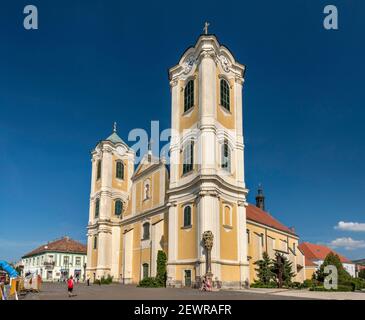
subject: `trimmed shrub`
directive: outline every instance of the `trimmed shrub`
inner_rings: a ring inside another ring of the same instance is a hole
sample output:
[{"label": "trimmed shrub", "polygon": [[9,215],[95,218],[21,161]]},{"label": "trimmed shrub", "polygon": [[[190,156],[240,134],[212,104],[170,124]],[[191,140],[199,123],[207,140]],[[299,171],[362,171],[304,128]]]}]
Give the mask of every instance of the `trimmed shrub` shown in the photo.
[{"label": "trimmed shrub", "polygon": [[338,288],[336,290],[332,289],[328,290],[329,289],[324,288],[324,286],[311,287],[309,290],[312,291],[317,291],[334,292],[348,292],[353,291],[351,286],[342,285],[338,285]]},{"label": "trimmed shrub", "polygon": [[113,277],[109,275],[105,278],[106,277],[102,277],[101,280],[101,284],[108,284],[112,283],[113,279]]},{"label": "trimmed shrub", "polygon": [[365,289],[365,280],[361,278],[353,278],[352,281],[353,285],[354,283],[355,289],[356,290],[360,290]]},{"label": "trimmed shrub", "polygon": [[160,285],[160,286],[164,287],[166,286],[167,274],[167,257],[165,252],[161,250],[158,251],[157,260],[157,271],[156,280],[159,281]]},{"label": "trimmed shrub", "polygon": [[272,281],[268,283],[264,283],[260,281],[255,281],[254,283],[249,286],[252,288],[277,288],[277,283],[274,281]]},{"label": "trimmed shrub", "polygon": [[302,289],[304,288],[304,284],[299,282],[294,282],[290,284],[289,287],[289,288],[298,289]]},{"label": "trimmed shrub", "polygon": [[160,282],[157,278],[151,277],[147,277],[145,278],[139,282],[138,287],[149,287],[154,288],[161,287],[161,283]]},{"label": "trimmed shrub", "polygon": [[304,279],[303,286],[305,288],[309,288],[315,286],[315,284],[313,280],[307,279],[305,281]]}]

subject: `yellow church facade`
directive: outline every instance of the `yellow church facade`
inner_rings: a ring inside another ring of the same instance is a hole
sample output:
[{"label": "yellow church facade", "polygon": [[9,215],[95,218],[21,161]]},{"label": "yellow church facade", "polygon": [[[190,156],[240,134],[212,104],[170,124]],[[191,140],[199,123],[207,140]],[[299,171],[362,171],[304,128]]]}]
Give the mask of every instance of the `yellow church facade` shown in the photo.
[{"label": "yellow church facade", "polygon": [[284,226],[264,210],[264,198],[259,193],[255,206],[248,204],[246,200],[248,191],[244,179],[244,143],[242,117],[242,90],[245,72],[245,66],[237,62],[228,48],[220,44],[214,35],[205,34],[200,36],[195,45],[184,52],[177,65],[169,69],[171,96],[171,139],[168,160],[164,156],[156,157],[149,151],[135,169],[135,152],[118,135],[116,130],[106,139],[99,142],[92,153],[92,172],[88,229],[87,273],[91,280],[111,275],[113,279],[125,283],[138,283],[142,278],[155,276],[157,271],[157,252],[162,249],[167,255],[167,285],[177,287],[198,285],[207,271],[207,252],[202,240],[203,232],[210,231],[214,237],[209,259],[214,281],[224,287],[245,288],[256,279],[254,262],[260,259],[265,251],[272,257],[278,252],[285,254],[292,263],[296,282],[305,280],[304,257],[298,248],[299,238],[293,230]]}]

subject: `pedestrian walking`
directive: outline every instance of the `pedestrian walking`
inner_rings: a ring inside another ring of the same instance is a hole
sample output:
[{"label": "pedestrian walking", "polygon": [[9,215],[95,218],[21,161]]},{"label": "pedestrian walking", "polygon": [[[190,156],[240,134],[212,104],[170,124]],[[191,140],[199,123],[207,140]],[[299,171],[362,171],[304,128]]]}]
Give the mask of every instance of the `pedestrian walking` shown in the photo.
[{"label": "pedestrian walking", "polygon": [[87,276],[87,286],[90,286],[90,276]]},{"label": "pedestrian walking", "polygon": [[73,295],[74,281],[72,276],[71,275],[67,282],[68,292],[69,297],[72,297]]}]

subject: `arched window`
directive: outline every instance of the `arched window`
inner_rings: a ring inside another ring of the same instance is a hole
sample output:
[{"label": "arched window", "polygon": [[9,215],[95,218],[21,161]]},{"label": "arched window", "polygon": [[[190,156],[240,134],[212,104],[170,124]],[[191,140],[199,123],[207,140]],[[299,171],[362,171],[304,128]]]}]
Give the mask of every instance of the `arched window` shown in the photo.
[{"label": "arched window", "polygon": [[221,106],[222,106],[229,111],[230,111],[230,90],[228,82],[224,79],[221,79],[220,82],[220,102]]},{"label": "arched window", "polygon": [[143,240],[146,240],[150,238],[150,223],[147,222],[143,224]]},{"label": "arched window", "polygon": [[184,213],[183,211],[184,217],[184,227],[188,227],[192,225],[191,220],[191,206],[186,206],[184,209]]},{"label": "arched window", "polygon": [[97,249],[97,239],[98,241],[97,236],[94,236],[94,237],[93,241],[94,239],[93,244],[93,249]]},{"label": "arched window", "polygon": [[101,177],[101,165],[102,163],[100,159],[97,163],[97,175],[96,179],[99,180]]},{"label": "arched window", "polygon": [[143,279],[147,278],[149,275],[149,267],[148,263],[144,263],[142,266],[143,270],[142,269],[143,274],[142,272]]},{"label": "arched window", "polygon": [[98,197],[95,202],[95,218],[98,218],[99,217],[100,207],[100,200]]},{"label": "arched window", "polygon": [[184,112],[188,111],[190,109],[194,106],[194,80],[190,80],[185,87],[184,92]]},{"label": "arched window", "polygon": [[124,165],[122,161],[117,161],[116,166],[116,178],[120,179],[124,179]]},{"label": "arched window", "polygon": [[123,205],[122,201],[118,199],[118,200],[115,201],[115,215],[119,216],[120,215],[122,214],[123,206]]},{"label": "arched window", "polygon": [[229,172],[231,171],[231,151],[227,139],[225,139],[223,145],[222,143],[221,157],[222,155],[221,163],[221,167]]},{"label": "arched window", "polygon": [[194,156],[194,142],[192,141],[190,141],[185,147],[183,151],[183,174],[184,174],[193,170]]}]

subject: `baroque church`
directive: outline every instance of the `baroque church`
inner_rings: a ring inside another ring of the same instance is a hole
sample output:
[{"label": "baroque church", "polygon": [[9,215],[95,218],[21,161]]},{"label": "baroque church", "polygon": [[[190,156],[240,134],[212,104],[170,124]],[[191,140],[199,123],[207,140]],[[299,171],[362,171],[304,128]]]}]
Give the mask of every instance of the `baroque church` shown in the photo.
[{"label": "baroque church", "polygon": [[[91,280],[111,275],[113,279],[125,283],[137,283],[144,278],[155,276],[157,271],[157,252],[162,249],[167,255],[167,286],[180,287],[196,287],[208,270],[212,275],[212,279],[223,287],[234,288],[248,287],[256,278],[255,263],[266,251],[272,259],[277,251],[283,254],[292,262],[296,281],[302,282],[305,278],[305,263],[303,254],[298,248],[299,238],[294,229],[286,227],[265,210],[265,199],[261,187],[258,192],[255,206],[246,201],[248,192],[244,178],[244,142],[242,114],[242,92],[245,74],[245,66],[237,61],[228,48],[220,44],[215,35],[206,32],[198,38],[196,44],[185,51],[176,65],[169,69],[169,76],[171,95],[171,124],[170,161],[169,166],[164,157],[155,157],[150,150],[135,169],[135,152],[118,135],[116,130],[107,138],[99,142],[92,152],[92,170],[89,218],[87,229],[87,273]],[[210,249],[206,247],[203,237],[208,231],[211,237]]]}]

